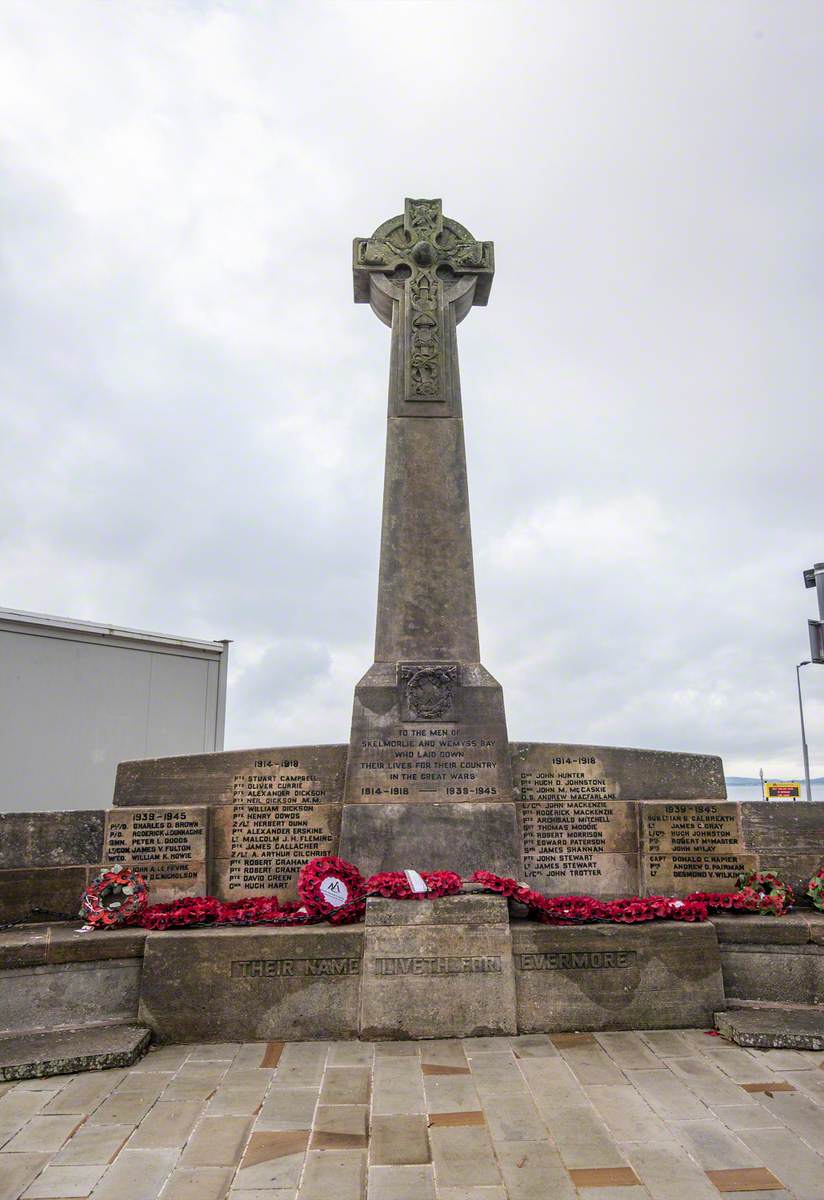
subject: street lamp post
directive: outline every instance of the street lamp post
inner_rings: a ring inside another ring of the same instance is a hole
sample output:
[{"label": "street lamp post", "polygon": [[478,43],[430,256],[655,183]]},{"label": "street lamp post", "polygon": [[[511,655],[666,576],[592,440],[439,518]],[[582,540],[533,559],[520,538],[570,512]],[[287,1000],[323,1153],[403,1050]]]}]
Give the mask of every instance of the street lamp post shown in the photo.
[{"label": "street lamp post", "polygon": [[810,660],[804,660],[796,665],[797,682],[802,741],[803,760],[805,777],[806,797],[808,802],[812,802],[808,749],[806,737],[803,707],[802,692],[800,678],[800,670],[802,666],[810,665]]}]

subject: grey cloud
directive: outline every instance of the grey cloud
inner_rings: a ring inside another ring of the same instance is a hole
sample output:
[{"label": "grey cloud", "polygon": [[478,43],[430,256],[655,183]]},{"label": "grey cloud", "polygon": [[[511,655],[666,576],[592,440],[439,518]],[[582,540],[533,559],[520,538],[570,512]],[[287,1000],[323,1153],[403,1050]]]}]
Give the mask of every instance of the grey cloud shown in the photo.
[{"label": "grey cloud", "polygon": [[[108,5],[56,0],[2,6],[0,109],[6,138],[0,160],[0,498],[0,604],[200,636],[233,638],[228,743],[346,740],[353,684],[370,659],[376,589],[388,348],[387,330],[351,300],[350,243],[399,209],[405,194],[442,195],[446,212],[496,244],[497,274],[488,310],[473,310],[459,332],[483,657],[505,687],[511,736],[601,741],[722,752],[731,773],[799,770],[793,664],[806,654],[805,618],[814,612],[799,571],[824,555],[821,528],[821,402],[822,20],[818,4],[525,4],[439,4],[437,33],[419,34],[433,9],[417,3]],[[807,671],[813,771],[824,773],[824,676]]]}]

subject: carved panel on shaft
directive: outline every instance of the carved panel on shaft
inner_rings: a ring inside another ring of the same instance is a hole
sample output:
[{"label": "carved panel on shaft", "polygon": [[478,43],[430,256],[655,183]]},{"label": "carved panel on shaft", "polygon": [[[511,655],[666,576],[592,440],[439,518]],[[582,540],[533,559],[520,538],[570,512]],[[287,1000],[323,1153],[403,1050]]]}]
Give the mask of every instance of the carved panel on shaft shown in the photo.
[{"label": "carved panel on shaft", "polygon": [[455,719],[455,693],[459,680],[459,664],[439,664],[429,665],[401,663],[398,669],[399,681],[403,688],[403,704],[408,718],[425,721]]}]

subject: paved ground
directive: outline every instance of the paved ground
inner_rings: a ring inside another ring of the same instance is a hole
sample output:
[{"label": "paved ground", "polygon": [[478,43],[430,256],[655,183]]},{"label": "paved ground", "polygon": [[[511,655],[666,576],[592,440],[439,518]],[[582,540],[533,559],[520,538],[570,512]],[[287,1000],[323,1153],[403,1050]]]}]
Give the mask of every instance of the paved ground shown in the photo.
[{"label": "paved ground", "polygon": [[698,1031],[536,1036],[419,1043],[258,1043],[160,1048],[134,1068],[0,1086],[0,1200],[87,1197],[98,1200],[329,1200],[547,1200],[711,1200],[718,1197],[824,1200],[824,1052],[742,1050]]}]

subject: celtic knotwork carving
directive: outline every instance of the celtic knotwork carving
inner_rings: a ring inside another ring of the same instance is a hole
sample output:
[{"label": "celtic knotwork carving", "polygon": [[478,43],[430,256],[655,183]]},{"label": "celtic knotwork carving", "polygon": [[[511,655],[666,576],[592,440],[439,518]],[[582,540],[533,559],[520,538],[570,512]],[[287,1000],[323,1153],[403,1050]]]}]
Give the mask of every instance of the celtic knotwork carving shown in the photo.
[{"label": "celtic knotwork carving", "polygon": [[441,202],[436,200],[408,200],[408,223],[410,228],[419,233],[425,233],[431,230],[436,230],[439,224],[441,216]]},{"label": "celtic knotwork carving", "polygon": [[369,277],[372,272],[382,272],[405,290],[402,304],[404,373],[403,399],[408,402],[423,401],[443,403],[448,399],[444,378],[445,328],[444,280],[451,285],[462,275],[478,275],[473,302],[485,304],[493,272],[491,243],[476,241],[462,225],[443,217],[440,200],[406,199],[404,216],[384,223],[371,239],[356,239],[354,257],[356,300],[367,300],[371,297]]},{"label": "celtic knotwork carving", "polygon": [[454,690],[458,680],[458,666],[454,664],[425,666],[403,665],[400,669],[400,679],[405,688],[405,705],[411,717],[422,720],[431,720],[442,719],[451,715],[454,705]]}]

